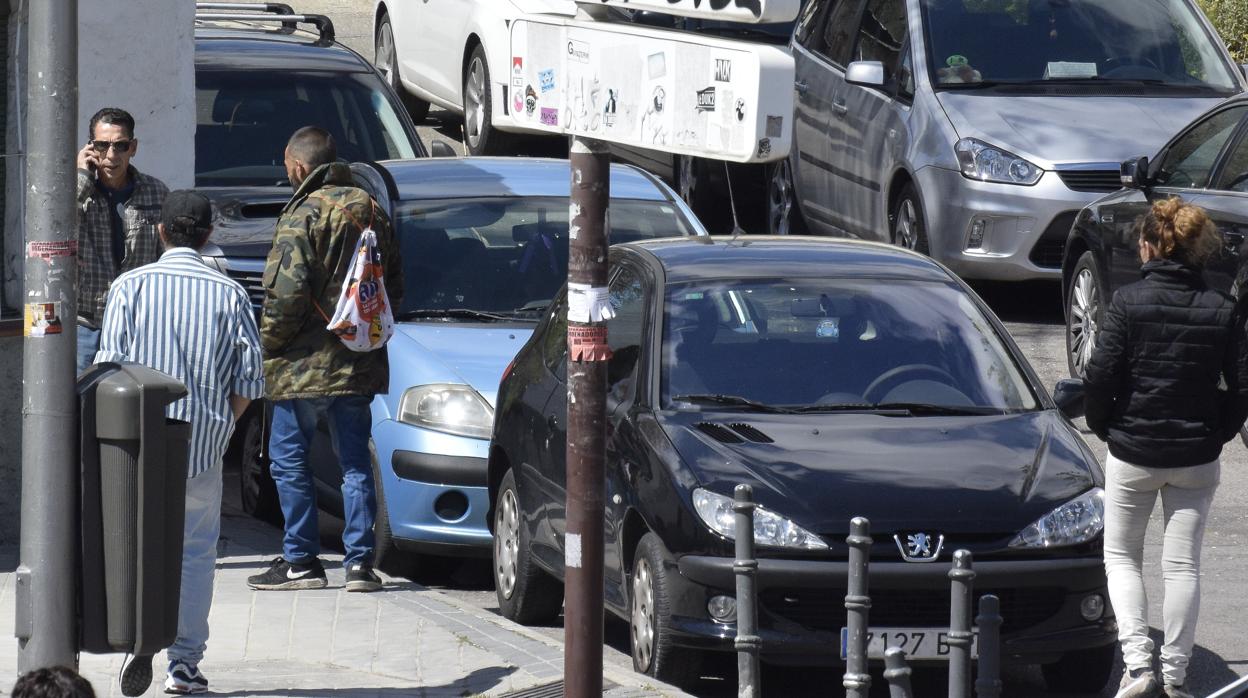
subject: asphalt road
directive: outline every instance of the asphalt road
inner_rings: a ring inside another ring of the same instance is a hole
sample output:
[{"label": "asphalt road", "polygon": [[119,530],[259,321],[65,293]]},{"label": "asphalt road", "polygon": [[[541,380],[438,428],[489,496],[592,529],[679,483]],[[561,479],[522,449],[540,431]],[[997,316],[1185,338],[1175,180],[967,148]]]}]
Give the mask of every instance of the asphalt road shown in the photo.
[{"label": "asphalt road", "polygon": [[[1224,451],[1222,483],[1215,499],[1203,553],[1201,619],[1188,684],[1197,696],[1205,696],[1248,671],[1248,649],[1242,639],[1243,612],[1239,603],[1248,557],[1248,451],[1236,440]],[[1067,375],[1060,294],[1057,284],[979,284],[976,288],[999,316],[1048,388]],[[300,4],[300,11],[327,13],[338,26],[340,40],[371,59],[371,0],[312,0]],[[416,579],[481,607],[498,612],[488,563],[482,561],[467,561],[448,576],[442,568]],[[790,697],[837,695],[841,676],[835,671],[788,671],[767,667],[763,676],[764,695]],[[1161,550],[1160,509],[1151,522],[1147,539],[1146,567],[1152,574],[1147,584],[1150,601],[1150,620],[1160,646],[1161,602],[1160,556]],[[435,108],[418,130],[426,145],[441,139],[462,153],[461,118]],[[1032,668],[1007,669],[1004,696],[1011,698],[1063,698],[1058,694],[1045,692],[1039,670]],[[707,677],[692,691],[698,695],[717,698],[735,695],[734,665],[729,657],[708,667]],[[627,624],[612,618],[606,624],[606,661],[629,663]],[[558,157],[566,154],[566,145],[555,139],[534,139],[521,142],[518,154]],[[915,691],[920,696],[943,695],[944,676],[938,671],[917,676]],[[1085,437],[1094,452],[1103,459],[1106,453],[1105,445],[1089,433]],[[887,696],[887,689],[877,673],[872,696]],[[561,636],[561,627],[548,627],[542,631]],[[1109,697],[1115,693],[1109,686],[1099,695]]]}]

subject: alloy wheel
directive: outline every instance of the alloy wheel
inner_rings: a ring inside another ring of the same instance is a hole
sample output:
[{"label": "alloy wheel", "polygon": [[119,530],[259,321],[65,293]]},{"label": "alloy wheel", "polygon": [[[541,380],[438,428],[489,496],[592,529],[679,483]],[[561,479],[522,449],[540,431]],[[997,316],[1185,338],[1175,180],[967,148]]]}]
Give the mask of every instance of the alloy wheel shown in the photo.
[{"label": "alloy wheel", "polygon": [[393,37],[393,31],[388,21],[382,24],[378,35],[374,62],[376,67],[388,84],[393,85],[397,84],[392,75],[396,59]]},{"label": "alloy wheel", "polygon": [[466,136],[470,146],[475,150],[482,139],[485,115],[484,111],[485,83],[485,67],[482,59],[478,56],[471,60],[465,86],[464,105]]},{"label": "alloy wheel", "polygon": [[505,489],[498,503],[495,519],[495,536],[494,540],[495,552],[496,580],[499,589],[506,598],[510,598],[515,590],[517,575],[519,548],[519,526],[518,507],[514,490]]},{"label": "alloy wheel", "polygon": [[899,206],[894,224],[894,239],[896,244],[912,251],[917,250],[919,241],[918,226],[918,215],[912,198],[905,198]]},{"label": "alloy wheel", "polygon": [[637,562],[633,576],[631,626],[633,652],[635,665],[640,672],[650,669],[653,655],[655,639],[655,614],[654,603],[655,597],[653,577],[650,563],[644,557]]},{"label": "alloy wheel", "polygon": [[691,205],[695,187],[692,158],[684,156],[678,156],[678,162],[677,183],[678,193],[682,200]]},{"label": "alloy wheel", "polygon": [[781,235],[788,235],[791,230],[791,218],[794,198],[792,172],[790,161],[786,158],[776,164],[769,184],[768,203],[768,229],[772,234]]},{"label": "alloy wheel", "polygon": [[1067,330],[1070,334],[1069,348],[1071,359],[1076,375],[1082,376],[1091,357],[1095,344],[1099,311],[1099,291],[1096,278],[1090,268],[1084,267],[1079,272],[1072,286],[1070,297],[1070,317]]}]

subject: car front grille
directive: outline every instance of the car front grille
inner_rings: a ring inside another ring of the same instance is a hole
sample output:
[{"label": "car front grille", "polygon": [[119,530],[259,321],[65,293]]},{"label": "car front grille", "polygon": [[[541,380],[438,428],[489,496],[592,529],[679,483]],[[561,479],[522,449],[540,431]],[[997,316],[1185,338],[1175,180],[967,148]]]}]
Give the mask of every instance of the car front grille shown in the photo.
[{"label": "car front grille", "polygon": [[[950,590],[943,588],[938,590],[910,589],[872,589],[869,593],[871,600],[868,623],[873,627],[923,627],[944,628],[950,625]],[[838,631],[847,624],[843,593],[831,590],[823,591],[774,589],[760,594],[761,606],[770,614],[810,630],[821,631]],[[1058,613],[1065,599],[1065,591],[1055,587],[976,590],[976,597],[994,593],[999,598],[1003,633],[1021,630],[1039,624]]]},{"label": "car front grille", "polygon": [[1032,263],[1039,267],[1056,269],[1061,268],[1064,258],[1066,240],[1078,214],[1078,211],[1067,211],[1056,216],[1031,250],[1029,257]]},{"label": "car front grille", "polygon": [[263,275],[265,260],[251,260],[227,259],[225,263],[227,275],[241,285],[245,289],[254,308],[258,309],[262,306],[264,298]]},{"label": "car front grille", "polygon": [[1122,188],[1119,169],[1073,169],[1069,170],[1058,170],[1057,174],[1068,188],[1074,191],[1087,192],[1107,193],[1117,191]]}]

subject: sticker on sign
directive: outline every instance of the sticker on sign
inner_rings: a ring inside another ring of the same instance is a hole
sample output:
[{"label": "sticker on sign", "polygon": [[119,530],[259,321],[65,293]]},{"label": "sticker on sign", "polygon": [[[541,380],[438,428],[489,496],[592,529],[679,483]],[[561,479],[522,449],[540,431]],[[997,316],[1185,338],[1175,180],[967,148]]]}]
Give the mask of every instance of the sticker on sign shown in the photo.
[{"label": "sticker on sign", "polygon": [[[884,627],[870,629],[867,634],[867,655],[869,659],[883,659],[886,650],[895,647],[903,650],[908,660],[948,660],[950,655],[949,629],[914,627]],[[841,631],[841,644],[840,655],[842,659],[846,659],[848,648],[848,628],[843,627]],[[972,638],[971,657],[977,659],[977,644],[978,636],[977,631]]]},{"label": "sticker on sign", "polygon": [[648,11],[672,15],[736,22],[757,23],[776,23],[794,21],[800,9],[801,0],[599,0],[602,4],[616,6],[627,9]]},{"label": "sticker on sign", "polygon": [[[793,59],[783,47],[749,43],[693,34],[667,32],[643,26],[595,23],[552,16],[528,15],[512,23],[512,52],[523,72],[525,109],[513,112],[518,125],[528,129],[585,137],[642,148],[737,162],[766,162],[781,159],[789,153],[792,123],[784,115],[793,113]],[[529,89],[539,85],[540,94]]]}]

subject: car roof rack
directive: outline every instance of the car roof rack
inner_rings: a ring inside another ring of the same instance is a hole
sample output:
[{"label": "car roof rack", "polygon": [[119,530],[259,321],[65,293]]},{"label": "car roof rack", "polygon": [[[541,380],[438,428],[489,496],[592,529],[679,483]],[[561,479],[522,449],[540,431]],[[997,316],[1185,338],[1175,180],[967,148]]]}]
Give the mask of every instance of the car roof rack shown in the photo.
[{"label": "car roof rack", "polygon": [[299,24],[310,24],[317,28],[319,38],[316,45],[329,45],[333,43],[336,35],[332,20],[328,16],[317,14],[296,14],[289,5],[282,3],[232,3],[200,2],[196,5],[196,13],[195,17],[197,21],[235,21],[265,23],[280,23],[284,32],[293,32]]}]

